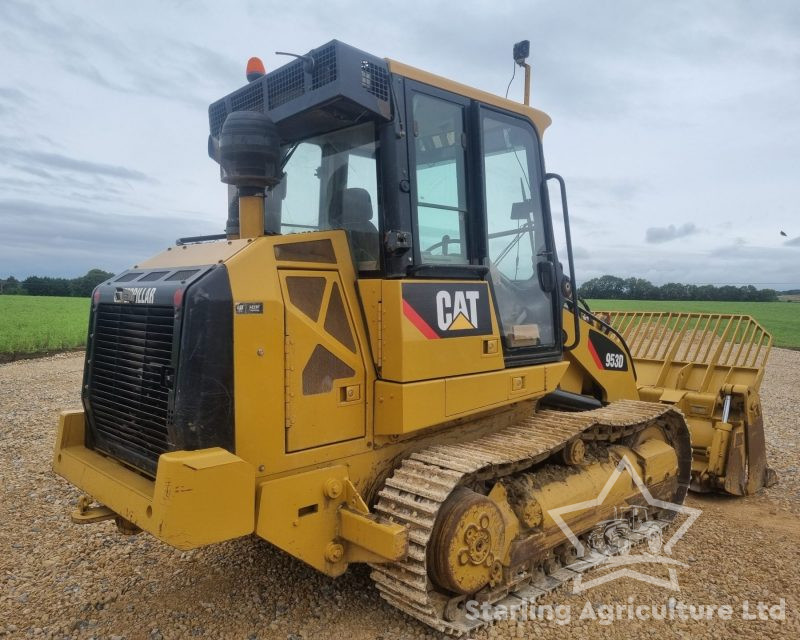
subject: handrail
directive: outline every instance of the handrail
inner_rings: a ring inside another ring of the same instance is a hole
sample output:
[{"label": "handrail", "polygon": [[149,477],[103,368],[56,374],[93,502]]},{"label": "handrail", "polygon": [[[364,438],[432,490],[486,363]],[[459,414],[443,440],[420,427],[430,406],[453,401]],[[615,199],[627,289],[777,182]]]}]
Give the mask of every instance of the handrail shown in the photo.
[{"label": "handrail", "polygon": [[572,301],[574,320],[574,338],[572,344],[568,345],[563,345],[563,350],[568,351],[574,349],[580,342],[580,321],[577,296],[577,288],[573,256],[566,191],[565,180],[558,174],[548,172],[545,176],[545,182],[554,179],[559,183],[560,190],[564,223],[565,236],[571,284]]}]

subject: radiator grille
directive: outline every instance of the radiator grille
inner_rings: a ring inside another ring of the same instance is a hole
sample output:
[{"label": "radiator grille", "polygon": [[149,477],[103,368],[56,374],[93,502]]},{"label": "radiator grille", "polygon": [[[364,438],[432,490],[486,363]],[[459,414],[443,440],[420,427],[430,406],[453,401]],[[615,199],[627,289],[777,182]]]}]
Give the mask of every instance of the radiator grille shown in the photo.
[{"label": "radiator grille", "polygon": [[115,282],[126,282],[131,281],[135,279],[141,275],[141,272],[130,272],[125,274],[124,274],[116,279]]},{"label": "radiator grille", "polygon": [[169,306],[121,304],[101,304],[97,306],[88,394],[90,400],[97,448],[147,471],[154,473],[159,455],[171,449],[168,432],[169,412],[169,390],[165,384],[171,376],[174,316],[173,308]]}]

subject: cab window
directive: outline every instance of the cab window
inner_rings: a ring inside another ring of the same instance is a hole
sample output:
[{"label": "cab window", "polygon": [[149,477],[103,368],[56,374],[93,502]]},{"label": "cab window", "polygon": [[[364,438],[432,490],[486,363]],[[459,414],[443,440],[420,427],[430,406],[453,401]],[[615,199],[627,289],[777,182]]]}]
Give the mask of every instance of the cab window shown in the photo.
[{"label": "cab window", "polygon": [[483,108],[481,121],[482,133],[489,272],[500,317],[506,347],[512,349],[555,345],[553,301],[550,294],[542,290],[537,275],[537,262],[548,259],[541,196],[541,178],[538,159],[538,142],[530,124]]},{"label": "cab window", "polygon": [[282,182],[269,193],[267,200],[267,229],[274,233],[292,233],[317,230],[342,229],[347,231],[355,264],[362,271],[374,271],[380,267],[380,244],[377,217],[379,199],[378,184],[378,144],[373,122],[328,133],[282,148],[282,152],[289,155]]},{"label": "cab window", "polygon": [[464,110],[462,106],[439,98],[415,92],[412,99],[415,184],[416,188],[416,210],[417,242],[422,263],[463,264],[468,262],[466,247],[466,184],[464,134]]},{"label": "cab window", "polygon": [[[322,163],[322,147],[314,142],[303,142],[296,147],[287,166],[282,184],[283,198],[278,222],[280,233],[292,233],[307,230],[318,230],[320,226],[320,181],[317,175]],[[275,189],[277,195],[282,189]]]}]

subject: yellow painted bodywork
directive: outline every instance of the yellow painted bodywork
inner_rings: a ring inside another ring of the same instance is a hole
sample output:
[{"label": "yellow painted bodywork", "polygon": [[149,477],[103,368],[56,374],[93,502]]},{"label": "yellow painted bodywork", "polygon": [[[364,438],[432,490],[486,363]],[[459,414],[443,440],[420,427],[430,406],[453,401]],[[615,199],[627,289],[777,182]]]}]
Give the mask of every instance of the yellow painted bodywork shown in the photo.
[{"label": "yellow painted bodywork", "polygon": [[401,384],[382,380],[376,383],[375,433],[382,435],[396,435],[407,434],[439,424],[476,413],[502,407],[510,403],[537,398],[554,390],[569,364],[565,362],[553,363],[480,374]]},{"label": "yellow painted bodywork", "polygon": [[[344,465],[333,465],[262,482],[258,489],[258,512],[256,533],[319,570],[333,576],[343,573],[351,560],[362,561],[400,560],[406,556],[408,544],[406,528],[390,523],[379,523],[369,517],[367,507],[360,498],[355,499],[348,487],[353,487],[348,478],[348,468]],[[342,545],[342,554],[330,554],[331,545]]]},{"label": "yellow painted bodywork", "polygon": [[[380,362],[379,367],[382,380],[405,382],[448,377],[456,371],[459,375],[502,369],[504,365],[502,353],[498,350],[489,353],[486,347],[487,341],[500,339],[498,324],[493,311],[491,315],[491,334],[467,336],[433,340],[426,338],[412,323],[403,312],[402,286],[410,280],[359,280],[358,287],[362,297],[370,301],[370,310],[366,317],[370,333],[375,335],[379,344]],[[441,281],[425,279],[426,283],[434,284]]]},{"label": "yellow painted bodywork", "polygon": [[172,268],[186,266],[206,265],[224,262],[249,245],[250,239],[234,239],[223,242],[203,243],[167,247],[164,251],[151,258],[138,263],[134,268],[152,268],[157,267]]},{"label": "yellow painted bodywork", "polygon": [[264,195],[252,195],[239,197],[239,221],[240,229],[238,234],[240,238],[252,238],[264,235]]},{"label": "yellow painted bodywork", "polygon": [[[366,500],[407,453],[427,445],[474,437],[508,423],[512,415],[531,410],[536,399],[555,389],[568,367],[566,361],[504,370],[497,320],[491,303],[491,334],[428,340],[402,315],[401,281],[357,280],[346,234],[337,230],[282,236],[267,236],[188,245],[169,249],[140,265],[182,267],[221,263],[227,268],[235,305],[242,302],[263,303],[263,313],[234,314],[235,452],[175,452],[161,455],[156,478],[146,478],[114,460],[83,446],[83,413],[71,414],[56,447],[55,471],[129,521],[174,546],[189,548],[254,532],[330,576],[341,574],[350,562],[384,562],[402,557],[407,546],[405,527],[377,520],[367,509]],[[346,373],[330,380],[305,370],[317,346],[338,360]],[[344,311],[333,324],[328,317],[338,294]],[[180,485],[187,489],[165,500],[163,490]],[[316,291],[315,296],[293,293],[300,281],[305,291]]]},{"label": "yellow painted bodywork", "polygon": [[56,472],[130,522],[176,548],[189,549],[246,535],[254,530],[255,479],[251,465],[233,454],[220,448],[165,453],[159,458],[156,480],[149,479],[113,460],[84,446],[85,417],[82,411],[62,412],[59,423],[53,467]]},{"label": "yellow painted bodywork", "polygon": [[[324,325],[325,317],[322,313],[314,320],[291,302],[287,289],[286,277],[310,279],[324,285],[321,309],[327,309],[334,290],[341,290],[342,282],[336,271],[280,269],[279,274],[285,307],[284,314],[286,324],[285,329],[286,413],[286,450],[290,452],[300,451],[319,446],[365,437],[365,368],[361,350],[356,346],[351,350],[326,332]],[[354,375],[335,379],[330,393],[303,394],[304,367],[319,344],[351,368]],[[352,330],[353,323],[351,314],[347,313],[348,323]],[[331,424],[332,415],[337,419]]]},{"label": "yellow painted bodywork", "polygon": [[[628,362],[628,371],[607,370],[598,368],[589,351],[587,338],[589,330],[602,331],[601,326],[595,323],[583,314],[580,318],[580,339],[575,347],[565,353],[565,359],[570,365],[559,385],[563,390],[578,394],[592,395],[596,391],[600,392],[604,402],[611,402],[622,399],[640,399],[632,364]],[[562,324],[567,344],[574,344],[574,315],[568,308],[562,310]],[[606,337],[622,348],[622,343],[612,334],[606,334]]]}]

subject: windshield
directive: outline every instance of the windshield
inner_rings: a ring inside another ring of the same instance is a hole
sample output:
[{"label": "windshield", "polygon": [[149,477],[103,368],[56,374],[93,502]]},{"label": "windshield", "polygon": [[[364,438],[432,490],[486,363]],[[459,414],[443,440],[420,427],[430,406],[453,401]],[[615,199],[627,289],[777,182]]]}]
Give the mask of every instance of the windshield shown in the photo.
[{"label": "windshield", "polygon": [[553,346],[555,338],[551,295],[541,289],[537,275],[537,263],[548,258],[544,230],[542,205],[539,191],[541,182],[539,165],[537,161],[538,143],[529,124],[518,119],[485,111],[482,118],[484,179],[490,276],[493,283],[506,345],[511,348],[545,346]]},{"label": "windshield", "polygon": [[348,232],[354,259],[360,270],[374,270],[380,268],[379,235],[377,226],[378,188],[377,156],[378,146],[373,122],[325,134],[283,147],[281,152],[288,158],[282,182],[270,192],[267,202],[267,231],[283,234],[317,230],[344,229]]}]

